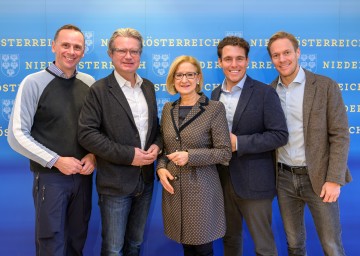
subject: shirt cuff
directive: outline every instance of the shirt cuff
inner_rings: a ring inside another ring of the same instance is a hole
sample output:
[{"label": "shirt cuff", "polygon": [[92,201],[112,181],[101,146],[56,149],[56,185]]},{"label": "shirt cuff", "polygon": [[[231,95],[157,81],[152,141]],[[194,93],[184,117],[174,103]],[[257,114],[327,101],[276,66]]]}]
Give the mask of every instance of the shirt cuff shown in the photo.
[{"label": "shirt cuff", "polygon": [[59,155],[56,155],[54,158],[49,161],[46,165],[47,168],[51,169],[56,162],[60,157]]}]

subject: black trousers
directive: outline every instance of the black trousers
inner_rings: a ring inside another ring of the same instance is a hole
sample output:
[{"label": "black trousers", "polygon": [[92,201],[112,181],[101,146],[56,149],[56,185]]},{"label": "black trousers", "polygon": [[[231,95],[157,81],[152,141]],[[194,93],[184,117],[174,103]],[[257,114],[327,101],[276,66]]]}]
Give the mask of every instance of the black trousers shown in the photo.
[{"label": "black trousers", "polygon": [[208,243],[199,245],[191,245],[183,244],[184,252],[184,256],[213,256],[213,242]]}]

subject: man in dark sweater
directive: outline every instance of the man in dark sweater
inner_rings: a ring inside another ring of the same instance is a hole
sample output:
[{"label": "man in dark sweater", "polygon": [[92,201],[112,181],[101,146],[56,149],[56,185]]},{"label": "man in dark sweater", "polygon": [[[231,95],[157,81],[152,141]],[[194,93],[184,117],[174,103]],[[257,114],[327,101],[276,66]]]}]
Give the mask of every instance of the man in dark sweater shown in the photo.
[{"label": "man in dark sweater", "polygon": [[89,75],[77,71],[76,66],[84,55],[85,42],[83,33],[78,27],[71,25],[65,25],[56,32],[52,46],[52,50],[55,55],[55,61],[46,69],[28,76],[21,82],[16,98],[9,125],[8,142],[14,150],[30,159],[30,168],[34,175],[33,194],[36,218],[35,229],[36,255],[81,255],[86,239],[91,210],[92,176],[95,166],[95,157],[79,145],[77,141],[77,124],[80,111],[91,84],[95,82],[94,78]]}]

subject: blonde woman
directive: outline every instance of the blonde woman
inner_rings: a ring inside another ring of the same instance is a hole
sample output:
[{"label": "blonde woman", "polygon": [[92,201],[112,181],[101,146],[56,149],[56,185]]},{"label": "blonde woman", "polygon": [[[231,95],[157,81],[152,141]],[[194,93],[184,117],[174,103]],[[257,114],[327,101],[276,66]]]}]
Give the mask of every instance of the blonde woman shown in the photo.
[{"label": "blonde woman", "polygon": [[213,255],[212,242],[217,239],[223,237],[225,233],[225,221],[223,195],[216,164],[227,162],[231,159],[231,144],[223,103],[209,100],[201,91],[203,79],[200,63],[192,56],[180,56],[173,61],[166,82],[167,91],[171,94],[179,94],[179,99],[174,102],[165,103],[162,114],[161,125],[164,147],[164,153],[158,158],[157,173],[163,187],[162,206],[165,234],[171,239],[183,245],[185,255]]}]

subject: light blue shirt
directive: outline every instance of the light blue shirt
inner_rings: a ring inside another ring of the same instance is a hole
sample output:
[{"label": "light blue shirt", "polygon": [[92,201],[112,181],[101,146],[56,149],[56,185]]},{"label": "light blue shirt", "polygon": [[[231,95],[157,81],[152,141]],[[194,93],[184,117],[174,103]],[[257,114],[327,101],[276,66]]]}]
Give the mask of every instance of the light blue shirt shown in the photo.
[{"label": "light blue shirt", "polygon": [[[241,94],[247,75],[245,75],[239,82],[239,83],[232,87],[230,91],[226,89],[226,80],[225,78],[222,84],[220,98],[219,100],[224,104],[226,112],[226,117],[228,125],[229,130],[231,133],[232,129],[234,116]],[[236,150],[238,149],[237,140],[236,142]]]},{"label": "light blue shirt", "polygon": [[285,164],[292,166],[306,166],[305,147],[304,138],[303,115],[303,105],[304,91],[306,79],[304,70],[300,67],[299,71],[293,82],[292,82],[287,86],[283,85],[280,77],[277,85],[276,90],[279,96],[281,102],[282,108],[284,112],[289,133],[288,143],[284,146],[278,149],[279,155],[278,161]]},{"label": "light blue shirt", "polygon": [[224,79],[224,80],[221,87],[220,101],[224,104],[226,111],[226,116],[228,124],[228,127],[230,132],[232,131],[233,121],[234,116],[241,94],[245,81],[247,76],[245,75],[239,82],[239,83],[232,87],[230,91],[226,89],[226,79]]}]

